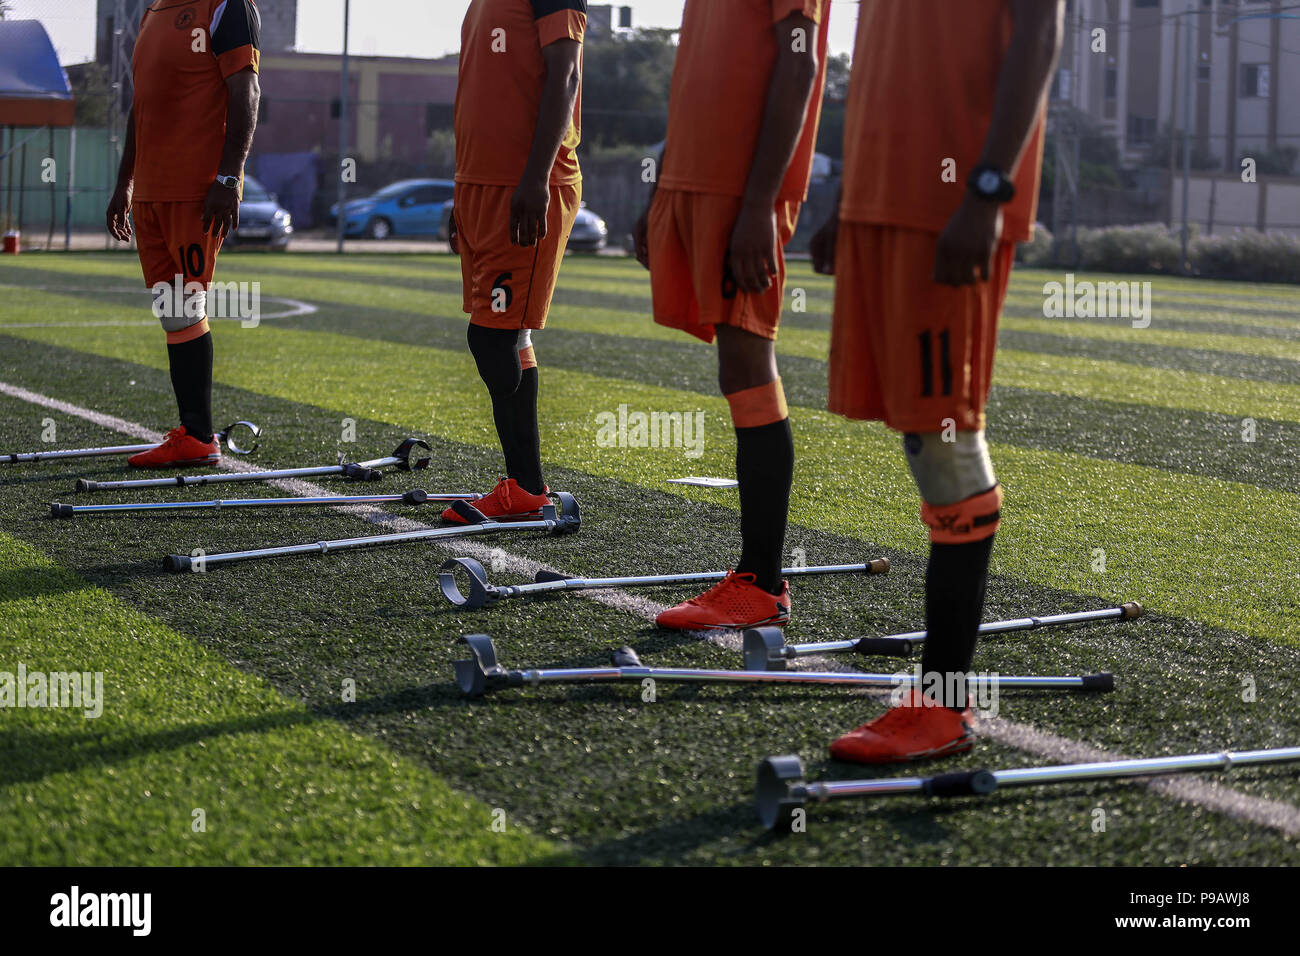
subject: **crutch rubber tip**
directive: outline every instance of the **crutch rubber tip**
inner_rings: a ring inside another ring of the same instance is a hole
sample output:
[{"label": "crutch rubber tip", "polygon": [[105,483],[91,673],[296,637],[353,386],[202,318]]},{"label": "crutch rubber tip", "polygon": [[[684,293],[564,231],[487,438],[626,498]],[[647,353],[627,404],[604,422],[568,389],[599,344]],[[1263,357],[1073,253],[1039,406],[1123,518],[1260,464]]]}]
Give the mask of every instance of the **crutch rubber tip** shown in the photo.
[{"label": "crutch rubber tip", "polygon": [[1081,677],[1081,689],[1085,691],[1098,692],[1109,692],[1114,690],[1114,675],[1108,672],[1099,673]]},{"label": "crutch rubber tip", "polygon": [[50,504],[52,518],[69,518],[74,516],[75,511],[73,506],[56,502]]},{"label": "crutch rubber tip", "polygon": [[985,770],[954,772],[938,775],[926,781],[923,791],[928,795],[938,797],[951,797],[977,795],[985,795],[996,789],[996,779],[993,774]]},{"label": "crutch rubber tip", "polygon": [[1143,616],[1144,612],[1143,606],[1138,601],[1124,603],[1121,607],[1124,619],[1134,619]]},{"label": "crutch rubber tip", "polygon": [[914,650],[914,643],[910,639],[900,638],[860,638],[854,645],[854,650],[858,653],[868,655],[890,656],[901,657],[911,656]]},{"label": "crutch rubber tip", "polygon": [[888,573],[891,567],[890,562],[888,558],[877,558],[868,562],[868,572],[874,574],[879,574]]},{"label": "crutch rubber tip", "polygon": [[179,573],[192,570],[192,557],[185,555],[169,554],[164,557],[163,564],[166,571],[173,573]]},{"label": "crutch rubber tip", "polygon": [[635,650],[628,646],[623,646],[611,653],[611,662],[614,667],[637,667],[641,666],[641,661]]},{"label": "crutch rubber tip", "polygon": [[428,499],[428,495],[426,491],[422,489],[415,489],[405,493],[402,500],[404,504],[413,505],[421,505],[426,503]]},{"label": "crutch rubber tip", "polygon": [[96,490],[97,486],[97,483],[83,478],[78,478],[75,484],[75,491],[80,492],[87,492]]}]

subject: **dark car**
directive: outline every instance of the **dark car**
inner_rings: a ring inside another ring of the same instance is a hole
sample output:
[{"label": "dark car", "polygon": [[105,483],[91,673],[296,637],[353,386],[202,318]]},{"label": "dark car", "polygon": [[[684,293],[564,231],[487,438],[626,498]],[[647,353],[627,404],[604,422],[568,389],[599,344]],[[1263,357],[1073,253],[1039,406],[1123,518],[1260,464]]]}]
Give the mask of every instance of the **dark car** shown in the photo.
[{"label": "dark car", "polygon": [[268,192],[253,176],[245,175],[243,193],[239,209],[239,224],[236,230],[225,238],[225,246],[248,246],[261,245],[277,251],[285,250],[293,231],[292,218],[289,212],[279,205],[275,195]]},{"label": "dark car", "polygon": [[[392,183],[367,198],[347,201],[344,205],[344,235],[351,237],[364,237],[381,240],[397,236],[438,236],[442,206],[454,194],[454,182],[449,180],[413,179]],[[338,207],[336,203],[329,209],[330,221],[336,224]]]},{"label": "dark car", "polygon": [[[574,251],[597,252],[605,247],[608,237],[608,229],[604,220],[586,207],[585,201],[580,206],[566,249]],[[443,205],[438,237],[444,241],[448,239],[449,224],[454,206],[453,200],[449,200]]]}]

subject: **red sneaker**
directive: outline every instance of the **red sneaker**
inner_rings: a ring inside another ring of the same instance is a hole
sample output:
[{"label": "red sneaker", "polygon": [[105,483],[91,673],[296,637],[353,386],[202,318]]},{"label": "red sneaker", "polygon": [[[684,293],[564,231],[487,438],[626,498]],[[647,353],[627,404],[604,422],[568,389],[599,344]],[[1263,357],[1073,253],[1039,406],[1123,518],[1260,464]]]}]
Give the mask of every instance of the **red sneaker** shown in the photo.
[{"label": "red sneaker", "polygon": [[913,689],[900,705],[892,708],[880,717],[839,737],[830,745],[830,755],[836,760],[867,764],[894,763],[932,759],[969,751],[974,743],[974,716],[969,706],[960,714],[923,697],[920,691]]},{"label": "red sneaker", "polygon": [[133,467],[144,468],[215,465],[221,461],[220,441],[214,436],[210,442],[204,443],[189,435],[184,426],[179,426],[167,433],[165,440],[154,448],[136,454],[128,458],[128,464]]},{"label": "red sneaker", "polygon": [[774,595],[755,585],[755,574],[729,571],[724,579],[704,594],[661,612],[656,619],[656,625],[665,628],[687,630],[720,629],[741,629],[766,625],[783,626],[789,622],[791,605],[788,581],[782,581],[782,594]]},{"label": "red sneaker", "polygon": [[[480,499],[469,502],[487,517],[497,519],[522,519],[540,517],[542,507],[552,502],[547,495],[550,487],[544,487],[543,494],[535,495],[524,491],[514,479],[502,478],[490,493]],[[468,523],[449,507],[441,514],[442,520],[454,523],[463,524]]]}]

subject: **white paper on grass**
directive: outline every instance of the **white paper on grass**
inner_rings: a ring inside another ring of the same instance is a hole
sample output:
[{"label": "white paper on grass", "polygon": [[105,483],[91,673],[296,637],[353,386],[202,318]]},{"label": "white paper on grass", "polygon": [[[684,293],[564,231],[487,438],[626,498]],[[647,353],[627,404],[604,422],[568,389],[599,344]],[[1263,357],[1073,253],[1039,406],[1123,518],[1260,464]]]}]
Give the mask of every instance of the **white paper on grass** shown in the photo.
[{"label": "white paper on grass", "polygon": [[699,476],[689,476],[684,478],[668,479],[668,483],[674,483],[704,487],[726,488],[737,487],[739,483],[734,479],[719,478]]}]

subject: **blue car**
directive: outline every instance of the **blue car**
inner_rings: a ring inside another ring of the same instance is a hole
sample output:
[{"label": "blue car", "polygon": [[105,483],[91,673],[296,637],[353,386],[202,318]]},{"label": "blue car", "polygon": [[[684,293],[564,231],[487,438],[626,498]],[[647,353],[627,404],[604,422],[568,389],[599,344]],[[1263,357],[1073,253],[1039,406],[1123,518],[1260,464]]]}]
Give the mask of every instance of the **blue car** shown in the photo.
[{"label": "blue car", "polygon": [[[344,204],[344,234],[349,237],[363,237],[382,240],[397,236],[437,236],[440,230],[442,207],[454,195],[454,182],[450,180],[430,179],[411,179],[392,183],[367,198],[349,201]],[[330,223],[337,224],[338,207],[336,203],[330,210]]]}]

